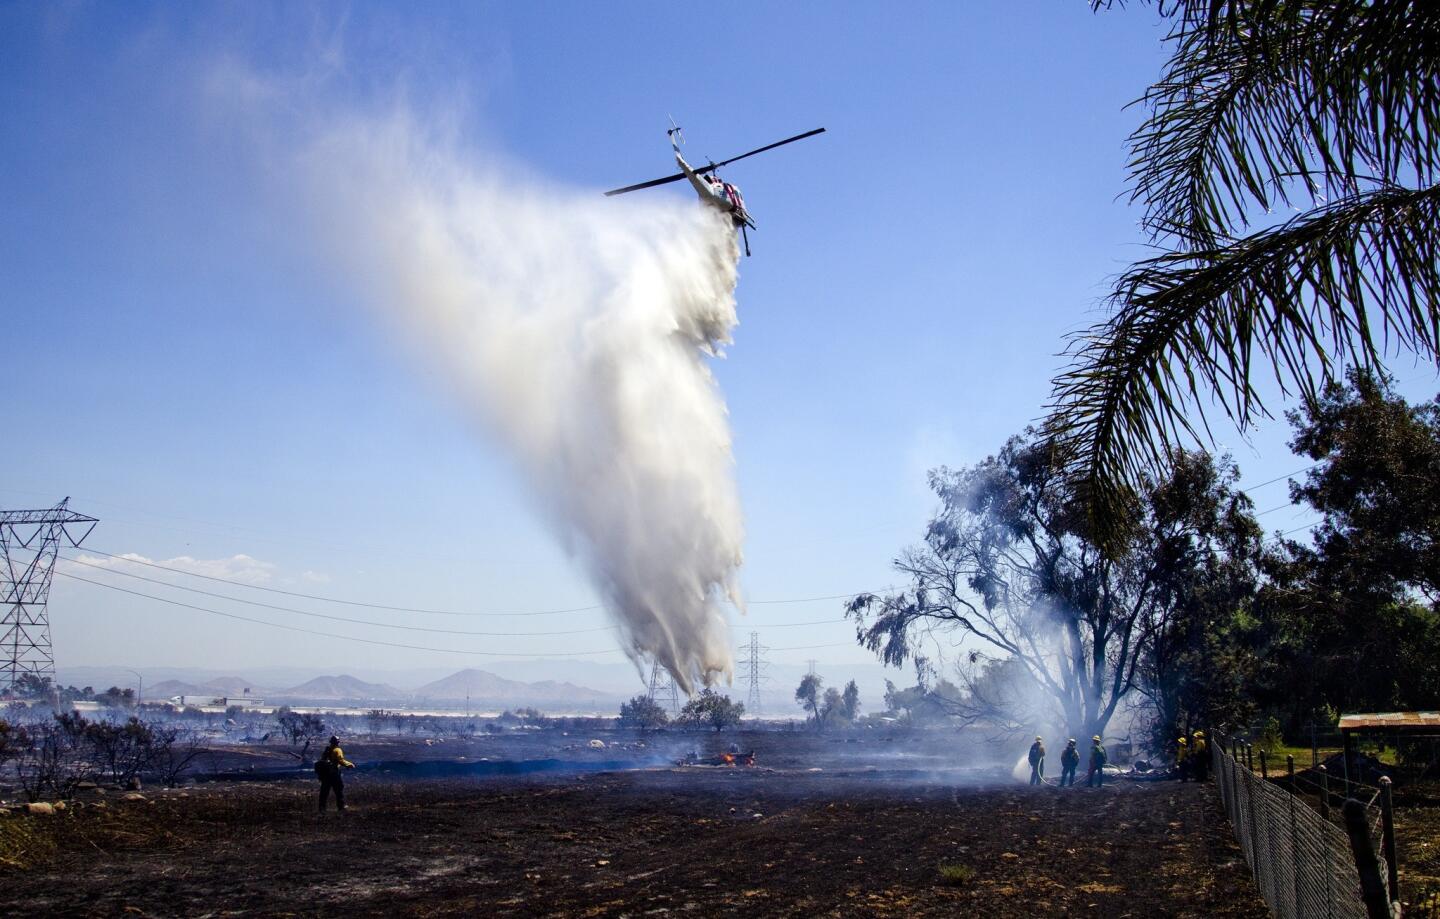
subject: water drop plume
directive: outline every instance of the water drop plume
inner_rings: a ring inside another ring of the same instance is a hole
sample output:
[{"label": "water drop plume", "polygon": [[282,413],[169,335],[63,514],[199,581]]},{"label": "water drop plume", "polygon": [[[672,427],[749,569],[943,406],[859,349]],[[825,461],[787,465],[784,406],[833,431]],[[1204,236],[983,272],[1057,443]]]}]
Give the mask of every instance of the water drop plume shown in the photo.
[{"label": "water drop plume", "polygon": [[651,658],[663,663],[686,693],[732,671],[726,602],[740,605],[736,579],[742,556],[742,526],[726,407],[707,363],[720,355],[735,325],[736,240],[725,219],[690,200],[661,196],[623,201],[543,184],[502,166],[489,165],[402,117],[351,122],[327,133],[305,156],[305,167],[336,250],[367,294],[419,334],[426,351],[445,362],[460,393],[521,468],[540,506],[588,575],[620,628],[625,649],[639,665]]}]

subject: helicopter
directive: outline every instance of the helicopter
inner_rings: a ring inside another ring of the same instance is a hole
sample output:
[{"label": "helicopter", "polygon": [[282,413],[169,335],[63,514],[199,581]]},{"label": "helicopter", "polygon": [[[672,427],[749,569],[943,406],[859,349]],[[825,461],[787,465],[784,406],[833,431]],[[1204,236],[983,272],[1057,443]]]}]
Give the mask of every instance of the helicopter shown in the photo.
[{"label": "helicopter", "polygon": [[737,161],[791,143],[824,133],[826,129],[822,127],[782,140],[718,162],[710,161],[704,166],[694,169],[687,163],[680,151],[680,144],[684,142],[682,130],[671,117],[667,134],[681,172],[673,175],[607,191],[605,196],[613,196],[688,179],[703,202],[729,215],[735,228],[741,232],[746,256],[751,256],[747,231],[757,227],[748,211],[738,188],[733,184],[722,180],[718,173],[719,169]]}]

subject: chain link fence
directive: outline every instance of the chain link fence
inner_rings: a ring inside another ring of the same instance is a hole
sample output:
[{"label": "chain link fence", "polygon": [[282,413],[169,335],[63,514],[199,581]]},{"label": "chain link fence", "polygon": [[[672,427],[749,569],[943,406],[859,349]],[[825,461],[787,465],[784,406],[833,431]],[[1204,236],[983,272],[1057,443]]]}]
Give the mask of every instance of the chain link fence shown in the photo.
[{"label": "chain link fence", "polygon": [[[1291,773],[1272,781],[1256,773],[1231,751],[1236,748],[1230,739],[1217,734],[1210,748],[1215,782],[1245,858],[1263,898],[1276,916],[1286,919],[1302,917],[1370,918],[1352,836],[1337,819],[1341,816],[1338,797],[1327,786]],[[1386,903],[1390,902],[1388,867],[1383,858],[1383,818],[1379,804],[1381,790],[1350,781],[1352,795],[1360,799],[1357,818],[1363,814],[1365,843],[1376,860],[1378,871],[1371,872],[1372,884],[1377,873]],[[1379,894],[1371,890],[1372,903]]]}]

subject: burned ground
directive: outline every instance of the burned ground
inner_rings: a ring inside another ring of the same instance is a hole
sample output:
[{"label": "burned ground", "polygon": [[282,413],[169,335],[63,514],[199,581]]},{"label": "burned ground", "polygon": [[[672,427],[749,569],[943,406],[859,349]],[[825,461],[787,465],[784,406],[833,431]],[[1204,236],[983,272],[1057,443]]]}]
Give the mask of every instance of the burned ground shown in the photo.
[{"label": "burned ground", "polygon": [[1039,914],[1265,916],[1210,787],[1118,782],[1103,789],[1029,789],[964,771],[799,766],[779,755],[780,766],[749,769],[657,768],[583,774],[565,772],[415,780],[374,769],[348,782],[353,809],[344,817],[314,815],[314,783],[300,778],[212,782],[126,801],[113,794],[49,817],[8,816],[0,823],[1,913],[40,915],[484,915],[640,916],[672,912],[762,915],[1004,915]]}]

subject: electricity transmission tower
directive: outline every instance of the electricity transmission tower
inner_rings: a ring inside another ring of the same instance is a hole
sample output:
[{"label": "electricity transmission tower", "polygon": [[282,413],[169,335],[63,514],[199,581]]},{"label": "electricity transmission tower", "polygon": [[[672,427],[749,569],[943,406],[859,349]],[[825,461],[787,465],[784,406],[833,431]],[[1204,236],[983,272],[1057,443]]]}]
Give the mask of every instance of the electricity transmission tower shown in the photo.
[{"label": "electricity transmission tower", "polygon": [[649,683],[648,698],[668,711],[671,717],[678,716],[680,711],[677,688],[673,678],[667,670],[657,662],[653,662]]},{"label": "electricity transmission tower", "polygon": [[53,679],[55,672],[47,606],[54,566],[62,539],[77,549],[97,524],[97,519],[69,510],[67,497],[51,509],[0,511],[0,612],[0,688],[11,693],[24,674]]},{"label": "electricity transmission tower", "polygon": [[769,649],[759,644],[758,632],[752,631],[749,642],[745,649],[746,656],[740,663],[740,678],[748,686],[746,705],[747,714],[758,715],[761,710],[761,687],[768,679],[767,671],[768,665],[762,658],[763,653]]}]

